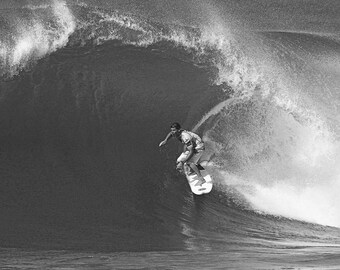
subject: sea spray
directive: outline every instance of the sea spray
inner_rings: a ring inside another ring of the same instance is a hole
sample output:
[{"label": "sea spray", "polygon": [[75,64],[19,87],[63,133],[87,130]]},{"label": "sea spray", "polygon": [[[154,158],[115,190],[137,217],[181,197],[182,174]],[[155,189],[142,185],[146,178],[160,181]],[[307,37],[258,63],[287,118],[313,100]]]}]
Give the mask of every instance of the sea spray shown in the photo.
[{"label": "sea spray", "polygon": [[61,1],[55,0],[49,5],[34,6],[30,5],[22,8],[24,14],[30,14],[25,16],[15,14],[10,20],[13,28],[10,32],[15,32],[15,34],[9,32],[2,35],[0,42],[0,53],[1,75],[12,76],[24,69],[33,64],[39,59],[63,47],[67,44],[69,37],[76,28],[76,23],[71,11],[67,6],[65,1]]}]

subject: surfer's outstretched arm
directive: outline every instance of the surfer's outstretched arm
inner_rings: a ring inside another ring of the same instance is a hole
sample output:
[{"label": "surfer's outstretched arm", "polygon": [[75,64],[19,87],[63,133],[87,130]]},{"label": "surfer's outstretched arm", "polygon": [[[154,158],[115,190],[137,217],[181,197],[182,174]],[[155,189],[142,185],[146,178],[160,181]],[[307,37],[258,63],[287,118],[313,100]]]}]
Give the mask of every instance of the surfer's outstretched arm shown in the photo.
[{"label": "surfer's outstretched arm", "polygon": [[166,144],[167,142],[172,136],[173,135],[172,132],[169,132],[165,139],[164,140],[160,142],[159,147],[160,147]]}]

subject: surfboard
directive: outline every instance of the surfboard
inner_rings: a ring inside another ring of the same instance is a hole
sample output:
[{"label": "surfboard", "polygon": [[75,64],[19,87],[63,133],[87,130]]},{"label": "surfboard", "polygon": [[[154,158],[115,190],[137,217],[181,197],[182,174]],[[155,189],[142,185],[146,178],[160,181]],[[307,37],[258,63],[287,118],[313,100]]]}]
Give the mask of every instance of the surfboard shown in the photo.
[{"label": "surfboard", "polygon": [[199,166],[199,167],[201,174],[205,180],[206,182],[200,186],[201,185],[195,186],[199,179],[196,173],[194,173],[191,169],[189,173],[185,173],[187,179],[192,192],[197,195],[207,194],[208,193],[212,190],[213,184],[212,178],[205,169],[201,166]]}]

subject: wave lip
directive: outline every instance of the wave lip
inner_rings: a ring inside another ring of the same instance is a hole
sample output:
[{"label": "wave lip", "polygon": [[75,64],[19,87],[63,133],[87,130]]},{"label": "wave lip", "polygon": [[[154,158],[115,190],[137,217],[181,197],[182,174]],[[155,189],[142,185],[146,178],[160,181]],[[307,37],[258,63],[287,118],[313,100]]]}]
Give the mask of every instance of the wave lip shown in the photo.
[{"label": "wave lip", "polygon": [[21,11],[27,16],[15,16],[14,22],[11,18],[11,24],[14,29],[5,34],[0,41],[0,53],[1,75],[12,75],[16,74],[22,69],[34,63],[39,59],[49,54],[66,45],[70,36],[76,28],[76,24],[74,16],[64,1],[60,1],[54,0],[52,5],[34,6],[27,6]]}]

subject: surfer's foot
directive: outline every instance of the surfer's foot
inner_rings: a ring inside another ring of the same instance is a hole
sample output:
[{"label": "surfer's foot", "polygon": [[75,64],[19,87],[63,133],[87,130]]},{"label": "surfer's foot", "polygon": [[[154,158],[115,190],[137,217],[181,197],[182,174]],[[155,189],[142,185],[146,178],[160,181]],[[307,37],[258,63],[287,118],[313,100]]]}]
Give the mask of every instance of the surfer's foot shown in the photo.
[{"label": "surfer's foot", "polygon": [[203,179],[199,180],[195,185],[195,186],[199,186],[203,185],[206,181]]},{"label": "surfer's foot", "polygon": [[190,169],[187,165],[185,168],[184,166],[184,173],[188,175],[190,175],[191,174]]}]

